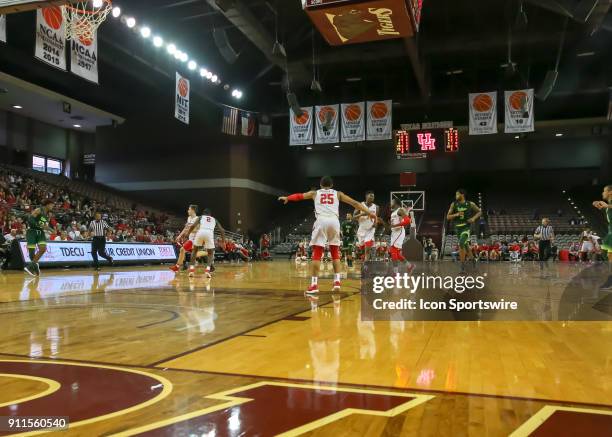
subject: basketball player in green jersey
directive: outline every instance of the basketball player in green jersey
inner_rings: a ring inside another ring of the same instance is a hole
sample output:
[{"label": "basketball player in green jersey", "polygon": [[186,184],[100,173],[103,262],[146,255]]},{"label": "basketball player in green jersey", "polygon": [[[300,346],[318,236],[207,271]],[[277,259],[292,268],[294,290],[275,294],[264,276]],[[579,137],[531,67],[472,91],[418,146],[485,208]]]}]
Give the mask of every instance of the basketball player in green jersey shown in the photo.
[{"label": "basketball player in green jersey", "polygon": [[468,256],[475,261],[470,249],[470,230],[471,226],[482,214],[480,208],[472,202],[466,200],[466,192],[463,188],[456,191],[455,201],[451,204],[447,214],[447,219],[452,222],[457,236],[459,240],[459,251],[461,266],[461,270],[465,271],[465,261]]},{"label": "basketball player in green jersey", "polygon": [[[593,206],[600,210],[604,211],[608,224],[608,234],[603,239],[601,243],[602,249],[606,250],[610,267],[612,270],[612,185],[607,185],[604,189],[602,195],[603,201],[597,201],[593,202]],[[608,279],[601,289],[608,290],[612,289],[612,275],[609,275]]]},{"label": "basketball player in green jersey", "polygon": [[47,243],[44,231],[48,228],[49,222],[48,216],[53,209],[54,202],[50,200],[46,200],[41,208],[35,209],[27,219],[28,229],[26,232],[26,240],[31,262],[26,265],[24,269],[27,273],[33,276],[40,276],[40,271],[38,262],[47,250]]},{"label": "basketball player in green jersey", "polygon": [[347,213],[346,220],[342,222],[341,226],[342,246],[342,252],[344,253],[348,267],[351,268],[353,267],[353,256],[356,237],[357,229],[357,223],[353,219],[352,213]]}]

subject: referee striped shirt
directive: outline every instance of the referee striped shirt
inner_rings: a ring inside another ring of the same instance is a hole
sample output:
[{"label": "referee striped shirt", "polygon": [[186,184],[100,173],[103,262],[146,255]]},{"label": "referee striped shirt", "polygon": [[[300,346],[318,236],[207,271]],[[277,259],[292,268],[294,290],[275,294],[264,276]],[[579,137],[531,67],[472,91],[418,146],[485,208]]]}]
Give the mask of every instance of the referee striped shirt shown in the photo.
[{"label": "referee striped shirt", "polygon": [[111,227],[108,224],[105,220],[94,220],[89,224],[89,229],[94,237],[105,237],[105,231]]},{"label": "referee striped shirt", "polygon": [[544,241],[551,240],[554,236],[554,231],[552,226],[550,225],[541,225],[536,228],[535,232],[536,236],[538,234],[542,235],[540,239]]}]

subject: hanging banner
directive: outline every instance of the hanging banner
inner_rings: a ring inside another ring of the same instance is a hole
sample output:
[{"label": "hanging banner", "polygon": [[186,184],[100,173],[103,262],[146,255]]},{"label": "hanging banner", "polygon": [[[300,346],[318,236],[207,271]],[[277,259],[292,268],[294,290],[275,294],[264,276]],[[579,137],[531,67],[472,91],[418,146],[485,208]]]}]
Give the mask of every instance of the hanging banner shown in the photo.
[{"label": "hanging banner", "polygon": [[35,57],[59,69],[66,70],[66,59],[65,52],[66,48],[65,31],[65,24],[62,12],[62,7],[56,6],[51,6],[37,9],[36,34]]},{"label": "hanging banner", "polygon": [[341,107],[342,119],[341,142],[351,142],[364,141],[366,132],[365,123],[365,102],[356,102],[358,103],[342,104]]},{"label": "hanging banner", "polygon": [[91,39],[83,37],[76,39],[72,39],[70,43],[71,47],[71,69],[72,73],[97,84],[98,82],[98,58],[97,33],[95,33]]},{"label": "hanging banner", "polygon": [[177,72],[176,75],[176,87],[175,110],[175,118],[186,124],[189,124],[189,116],[190,88],[190,84],[189,80],[183,77]]},{"label": "hanging banner", "polygon": [[313,107],[305,107],[301,108],[303,112],[301,116],[297,117],[291,108],[290,110],[290,145],[308,145],[313,144]]},{"label": "hanging banner", "polygon": [[383,101],[367,101],[367,140],[371,141],[380,140],[388,140],[392,138],[392,100],[387,100]]},{"label": "hanging banner", "polygon": [[497,92],[489,92],[485,93],[469,93],[469,135],[479,135],[494,134],[498,132],[497,127]]},{"label": "hanging banner", "polygon": [[322,144],[339,143],[339,105],[335,105],[317,106],[315,108],[316,123],[315,134],[315,144]]},{"label": "hanging banner", "polygon": [[525,90],[505,91],[505,133],[509,133],[534,132],[534,89],[526,89]]},{"label": "hanging banner", "polygon": [[241,136],[255,136],[257,129],[256,114],[243,111],[241,114]]},{"label": "hanging banner", "polygon": [[2,42],[6,42],[6,15],[0,15],[0,41]]}]

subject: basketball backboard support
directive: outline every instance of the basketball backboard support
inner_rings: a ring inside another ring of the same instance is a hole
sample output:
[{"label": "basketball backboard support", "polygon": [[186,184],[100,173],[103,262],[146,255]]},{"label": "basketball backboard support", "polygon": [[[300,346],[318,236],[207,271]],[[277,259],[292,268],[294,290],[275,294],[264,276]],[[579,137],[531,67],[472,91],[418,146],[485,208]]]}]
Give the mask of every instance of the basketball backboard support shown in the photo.
[{"label": "basketball backboard support", "polygon": [[0,14],[6,14],[23,12],[39,8],[51,6],[55,5],[60,6],[67,4],[69,0],[43,0],[45,1],[37,0],[0,0]]},{"label": "basketball backboard support", "polygon": [[392,191],[390,197],[391,200],[396,199],[399,201],[402,207],[411,208],[416,212],[421,212],[425,211],[425,197],[426,199],[425,191]]}]

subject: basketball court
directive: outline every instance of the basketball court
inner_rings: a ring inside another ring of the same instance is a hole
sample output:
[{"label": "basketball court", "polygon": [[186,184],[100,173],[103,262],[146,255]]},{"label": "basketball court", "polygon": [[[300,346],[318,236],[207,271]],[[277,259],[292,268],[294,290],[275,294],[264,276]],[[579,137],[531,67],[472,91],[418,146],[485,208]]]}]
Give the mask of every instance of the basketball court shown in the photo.
[{"label": "basketball court", "polygon": [[[612,436],[612,276],[605,248],[605,217],[596,205],[612,178],[611,127],[610,67],[610,1],[505,2],[505,13],[466,11],[452,2],[385,0],[279,2],[234,0],[103,1],[0,1],[0,198],[4,239],[0,283],[0,435],[125,436],[585,436]],[[334,252],[334,242],[308,250],[305,263],[295,260],[300,241],[307,245],[328,210],[343,222],[346,213],[362,212],[375,229],[371,259],[366,244],[354,250],[355,265]],[[553,69],[558,46],[564,47],[566,35],[572,54],[557,57],[556,78],[534,60],[532,82],[513,89],[500,79],[481,84],[467,69],[489,68],[522,81],[522,60],[547,52]],[[492,47],[463,45],[464,29],[453,44],[453,20],[471,20],[500,19],[482,31]],[[45,226],[48,248],[34,271],[34,253],[47,243],[30,239],[37,207],[58,223]],[[556,255],[541,260],[541,240],[548,240],[542,219],[551,217]],[[403,230],[399,259],[385,248],[398,228]],[[569,66],[592,82],[569,91]],[[208,218],[211,242],[189,246]],[[94,258],[96,238],[101,238],[112,263]],[[471,229],[466,247],[461,241],[464,204]],[[449,56],[488,66],[441,65]],[[546,28],[533,37],[524,30],[529,19]],[[428,280],[408,291],[399,277]],[[488,307],[482,301],[515,304],[513,309]],[[368,192],[379,210],[368,218]],[[463,311],[448,310],[456,302],[466,305]],[[431,44],[433,25],[441,34]],[[321,264],[318,283],[312,269]],[[472,278],[484,286],[469,289]],[[411,299],[418,307],[399,307]],[[186,251],[185,265],[176,258]]]}]

